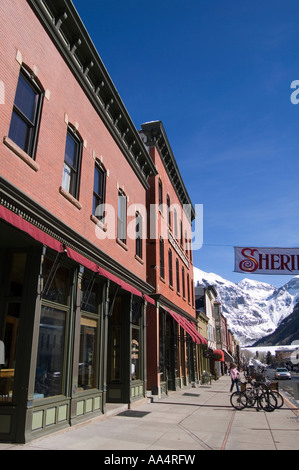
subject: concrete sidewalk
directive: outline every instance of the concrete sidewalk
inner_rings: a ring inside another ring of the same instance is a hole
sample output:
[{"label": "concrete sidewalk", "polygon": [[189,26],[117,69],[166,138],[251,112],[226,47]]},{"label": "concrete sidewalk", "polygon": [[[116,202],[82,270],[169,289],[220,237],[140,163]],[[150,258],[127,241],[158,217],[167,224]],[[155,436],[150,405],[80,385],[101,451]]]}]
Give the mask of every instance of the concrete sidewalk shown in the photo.
[{"label": "concrete sidewalk", "polygon": [[163,450],[175,452],[205,450],[299,450],[299,413],[296,409],[296,403],[286,399],[283,407],[272,412],[256,411],[257,408],[235,411],[230,404],[230,377],[224,376],[217,381],[213,381],[211,385],[202,385],[194,388],[171,392],[167,398],[149,403],[143,404],[132,410],[116,411],[116,415],[100,419],[98,418],[36,440],[24,445],[0,444],[0,450],[85,450],[124,451],[143,450],[150,451]]}]

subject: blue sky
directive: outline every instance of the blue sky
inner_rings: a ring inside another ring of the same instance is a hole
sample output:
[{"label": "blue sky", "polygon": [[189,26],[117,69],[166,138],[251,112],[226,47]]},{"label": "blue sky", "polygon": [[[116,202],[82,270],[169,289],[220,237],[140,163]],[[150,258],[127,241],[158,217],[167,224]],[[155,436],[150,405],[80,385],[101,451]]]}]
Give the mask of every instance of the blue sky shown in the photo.
[{"label": "blue sky", "polygon": [[[206,272],[212,272],[237,283],[246,276],[234,272],[234,246],[299,247],[299,199],[298,195],[299,155],[299,105],[291,104],[291,83],[299,78],[299,0],[254,0],[248,1],[224,0],[72,0],[137,129],[145,122],[155,120],[162,121],[186,186],[193,204],[203,204],[203,248],[194,252],[194,265]],[[289,280],[290,276],[277,276],[247,275],[247,277],[280,286]]]}]

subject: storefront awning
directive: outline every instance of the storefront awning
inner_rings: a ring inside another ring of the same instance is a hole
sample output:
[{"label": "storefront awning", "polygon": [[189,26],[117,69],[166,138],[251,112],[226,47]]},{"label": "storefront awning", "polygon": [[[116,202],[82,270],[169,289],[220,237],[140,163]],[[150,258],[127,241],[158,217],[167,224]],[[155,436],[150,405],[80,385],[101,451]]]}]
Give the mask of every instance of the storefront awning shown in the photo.
[{"label": "storefront awning", "polygon": [[149,303],[155,306],[156,304],[155,300],[148,296],[149,295],[144,294],[144,299]]},{"label": "storefront awning", "polygon": [[225,360],[230,362],[234,362],[234,359],[228,352],[224,347],[223,349]]},{"label": "storefront awning", "polygon": [[177,322],[191,337],[193,342],[197,343],[198,344],[207,344],[207,340],[197,331],[195,325],[190,321],[179,314],[168,309],[165,310],[177,321]]},{"label": "storefront awning", "polygon": [[[141,291],[98,265],[73,249],[69,247],[65,247],[62,243],[21,217],[21,216],[0,205],[0,217],[8,223],[12,225],[16,228],[26,233],[34,239],[44,245],[60,253],[62,253],[65,249],[68,257],[90,270],[93,271],[117,284],[123,289],[139,297],[144,297],[144,295]],[[156,304],[154,300],[148,297],[147,301],[153,304]]]},{"label": "storefront awning", "polygon": [[214,351],[213,349],[213,357],[214,361],[222,361],[220,362],[224,361],[224,353],[223,351],[219,349],[215,349]]},{"label": "storefront awning", "polygon": [[0,217],[8,223],[12,225],[16,228],[26,233],[34,239],[45,245],[50,248],[58,252],[63,252],[63,247],[62,243],[55,239],[51,236],[44,232],[40,229],[21,217],[21,216],[11,211],[4,206],[0,206]]}]

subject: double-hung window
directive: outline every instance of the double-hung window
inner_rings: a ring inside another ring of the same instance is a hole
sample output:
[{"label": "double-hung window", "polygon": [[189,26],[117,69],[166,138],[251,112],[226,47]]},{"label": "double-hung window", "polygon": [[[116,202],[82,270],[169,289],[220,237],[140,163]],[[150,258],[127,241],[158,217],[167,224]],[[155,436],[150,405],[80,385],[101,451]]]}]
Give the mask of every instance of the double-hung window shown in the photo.
[{"label": "double-hung window", "polygon": [[106,172],[102,166],[97,162],[95,164],[94,175],[93,198],[93,203],[92,214],[99,220],[103,223],[104,215],[105,194],[106,178]]},{"label": "double-hung window", "polygon": [[169,272],[169,285],[172,286],[173,286],[173,275],[172,258],[172,252],[170,248],[169,248],[168,252],[168,256]]},{"label": "double-hung window", "polygon": [[70,127],[69,127],[67,132],[65,152],[62,183],[62,188],[67,192],[71,194],[74,198],[79,199],[79,190],[80,168],[81,163],[82,143],[81,139],[77,136],[75,131]]},{"label": "double-hung window", "polygon": [[119,191],[118,196],[118,217],[117,234],[117,238],[126,245],[126,230],[127,208],[127,199],[125,195],[122,191]]},{"label": "double-hung window", "polygon": [[176,279],[177,289],[177,293],[180,293],[180,284],[179,267],[179,262],[177,258],[176,261]]},{"label": "double-hung window", "polygon": [[15,97],[13,109],[8,136],[19,147],[32,158],[34,159],[36,149],[41,112],[43,97],[43,91],[31,74],[23,67],[20,72]]},{"label": "double-hung window", "polygon": [[159,241],[160,249],[160,277],[164,279],[165,278],[165,274],[164,257],[164,241],[160,236],[160,243]]},{"label": "double-hung window", "polygon": [[136,212],[136,256],[137,256],[142,259],[142,218],[139,212]]}]

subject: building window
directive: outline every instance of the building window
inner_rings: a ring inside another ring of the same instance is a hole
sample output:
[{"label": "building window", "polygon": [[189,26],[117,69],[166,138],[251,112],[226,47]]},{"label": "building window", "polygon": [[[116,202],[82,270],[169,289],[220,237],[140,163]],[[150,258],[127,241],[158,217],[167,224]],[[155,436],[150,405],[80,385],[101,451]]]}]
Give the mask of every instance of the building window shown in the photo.
[{"label": "building window", "polygon": [[132,302],[132,311],[131,334],[131,379],[132,381],[136,380],[140,380],[142,378],[141,349],[141,336],[142,312],[142,308],[139,302]]},{"label": "building window", "polygon": [[79,353],[78,376],[78,391],[88,390],[96,387],[96,348],[97,342],[98,320],[82,314],[80,322],[80,346]]},{"label": "building window", "polygon": [[179,262],[177,258],[176,261],[176,276],[177,288],[177,292],[180,293],[180,279],[179,266]]},{"label": "building window", "polygon": [[180,242],[183,247],[183,223],[184,222],[180,221]]},{"label": "building window", "polygon": [[43,97],[43,92],[41,88],[30,73],[25,68],[21,68],[19,77],[15,97],[9,132],[8,137],[33,159],[35,155],[39,126]]},{"label": "building window", "polygon": [[81,164],[82,142],[77,135],[75,131],[69,126],[67,133],[66,142],[64,163],[62,184],[62,188],[70,194],[77,199],[79,198],[79,190],[80,168]]},{"label": "building window", "polygon": [[190,280],[189,273],[187,273],[187,297],[189,304],[190,302]]},{"label": "building window", "polygon": [[13,252],[6,268],[7,279],[8,285],[5,290],[5,303],[1,312],[1,327],[4,327],[4,332],[2,329],[0,338],[5,346],[5,351],[3,351],[3,361],[0,361],[0,403],[4,402],[5,405],[12,403],[14,394],[14,384],[15,378],[23,364],[16,365],[17,349],[19,346],[19,327],[22,316],[22,311],[26,313],[25,302],[26,288],[25,284],[26,280],[26,274],[27,254],[24,252]]},{"label": "building window", "polygon": [[124,243],[126,243],[126,230],[127,208],[127,199],[125,195],[122,191],[119,191],[118,196],[118,216],[117,235],[118,239]]},{"label": "building window", "polygon": [[106,176],[106,172],[102,166],[97,162],[95,163],[94,176],[93,199],[93,203],[92,214],[99,220],[103,222],[104,216],[105,216],[104,212],[105,196]]},{"label": "building window", "polygon": [[174,233],[176,240],[178,237],[178,227],[177,223],[178,225],[177,212],[175,208],[174,211]]},{"label": "building window", "polygon": [[41,298],[41,309],[37,357],[34,395],[34,399],[37,399],[60,395],[65,393],[65,386],[66,372],[65,368],[66,346],[66,336],[68,321],[70,310],[69,306],[70,290],[70,272],[66,267],[62,266],[58,263],[45,258],[43,265],[43,274],[44,286]]},{"label": "building window", "polygon": [[182,268],[182,290],[183,298],[185,298],[185,271],[183,266]]},{"label": "building window", "polygon": [[163,196],[163,191],[162,182],[159,178],[159,184],[158,188],[159,192],[159,208],[162,212]]},{"label": "building window", "polygon": [[159,242],[160,248],[160,277],[164,279],[165,275],[164,262],[164,242],[162,238],[160,238],[160,244]]},{"label": "building window", "polygon": [[171,206],[170,202],[170,198],[168,194],[167,196],[167,222],[169,227],[171,228],[171,215],[170,204]]},{"label": "building window", "polygon": [[139,212],[136,212],[136,256],[137,256],[142,259],[142,218]]},{"label": "building window", "polygon": [[169,248],[168,252],[168,256],[169,272],[169,285],[172,286],[173,286],[173,276],[172,259],[172,252],[170,248]]}]

